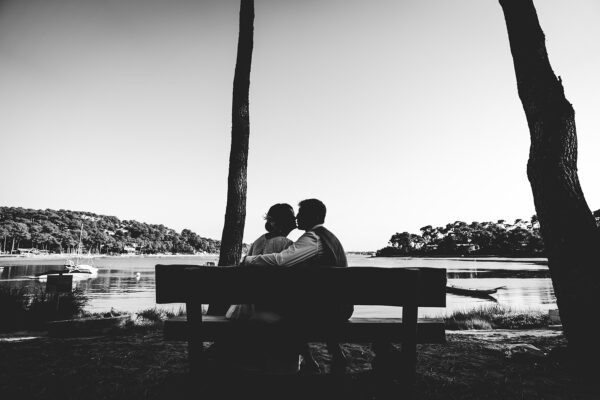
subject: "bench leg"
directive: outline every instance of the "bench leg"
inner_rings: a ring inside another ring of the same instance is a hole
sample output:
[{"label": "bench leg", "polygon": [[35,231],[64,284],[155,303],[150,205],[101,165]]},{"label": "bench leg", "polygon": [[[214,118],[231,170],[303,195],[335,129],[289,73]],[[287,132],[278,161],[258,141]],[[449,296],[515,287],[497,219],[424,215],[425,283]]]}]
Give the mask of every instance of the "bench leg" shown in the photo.
[{"label": "bench leg", "polygon": [[202,370],[203,364],[203,343],[197,341],[191,338],[188,342],[188,350],[190,365],[190,371],[195,375],[199,374]]},{"label": "bench leg", "polygon": [[372,366],[373,375],[376,398],[377,400],[386,399],[393,399],[398,396],[394,395],[398,392],[397,386],[394,382],[394,378],[398,376],[398,363],[396,351],[391,342],[375,342],[370,346],[374,353],[374,358]]},{"label": "bench leg", "polygon": [[188,323],[190,327],[188,341],[188,355],[190,363],[190,371],[195,375],[201,372],[203,365],[203,360],[204,356],[203,351],[203,342],[197,338],[200,337],[199,333],[202,323],[201,304],[197,309],[193,302],[188,302],[186,305],[186,311]]},{"label": "bench leg", "polygon": [[402,376],[407,398],[411,399],[415,397],[416,366],[417,360],[417,330],[418,306],[404,306],[403,310],[404,338],[402,344],[402,357],[403,361]]}]

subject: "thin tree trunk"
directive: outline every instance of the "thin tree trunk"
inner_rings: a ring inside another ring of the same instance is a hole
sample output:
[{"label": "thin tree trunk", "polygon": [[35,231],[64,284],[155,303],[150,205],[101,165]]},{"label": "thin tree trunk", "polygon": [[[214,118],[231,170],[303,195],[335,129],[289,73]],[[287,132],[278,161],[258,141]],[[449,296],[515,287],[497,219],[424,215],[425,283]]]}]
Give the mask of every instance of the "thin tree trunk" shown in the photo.
[{"label": "thin tree trunk", "polygon": [[595,316],[600,306],[600,252],[600,235],[593,216],[584,197],[577,174],[577,144],[574,109],[565,97],[561,79],[556,77],[551,67],[545,45],[545,36],[540,26],[532,0],[499,0],[504,12],[517,81],[518,92],[527,118],[531,139],[530,155],[527,170],[542,235],[548,257],[548,264],[568,345],[579,361],[600,356],[600,345],[596,339]]},{"label": "thin tree trunk", "polygon": [[242,241],[245,223],[247,179],[247,166],[249,135],[249,92],[253,39],[254,0],[241,0],[239,18],[239,33],[236,63],[233,86],[232,113],[232,137],[229,164],[229,168],[227,202],[224,227],[221,241],[219,265],[234,265],[240,262],[242,246]]},{"label": "thin tree trunk", "polygon": [[[247,167],[250,123],[249,122],[249,94],[251,63],[252,59],[253,41],[254,0],[241,0],[239,18],[239,31],[236,66],[234,75],[232,109],[232,136],[229,166],[227,201],[225,219],[220,248],[219,266],[234,265],[239,263],[241,256],[246,213]],[[210,305],[209,314],[223,314],[226,310],[226,305]]]}]

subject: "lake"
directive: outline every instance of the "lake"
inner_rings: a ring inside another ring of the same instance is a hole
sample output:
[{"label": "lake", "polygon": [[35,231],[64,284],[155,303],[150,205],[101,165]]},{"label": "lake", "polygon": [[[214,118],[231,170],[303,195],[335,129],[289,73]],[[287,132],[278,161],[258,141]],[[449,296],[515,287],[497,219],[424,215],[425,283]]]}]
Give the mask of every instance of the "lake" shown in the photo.
[{"label": "lake", "polygon": [[[446,312],[493,304],[505,305],[518,310],[539,310],[544,311],[556,307],[556,300],[545,259],[471,258],[377,258],[361,255],[349,254],[348,259],[350,266],[407,267],[447,268],[448,284],[469,288],[490,288],[503,286],[489,299],[484,299],[448,294]],[[159,264],[194,264],[201,265],[207,262],[216,262],[218,257],[211,255],[199,255],[197,256],[144,256],[98,257],[86,258],[84,262],[99,268],[98,277],[82,281],[74,282],[74,286],[82,289],[90,299],[86,309],[93,312],[104,312],[113,309],[132,312],[155,306],[155,288],[154,265]],[[40,258],[30,257],[12,258],[0,258],[0,285],[21,288],[32,291],[43,290],[45,284],[29,278],[37,273],[53,269],[64,263],[65,259],[56,257]],[[393,307],[371,306],[357,306],[354,315],[368,317],[382,316],[397,317],[401,315],[401,309]],[[422,309],[420,315],[425,316],[442,315],[445,309]],[[159,307],[177,311],[181,305],[168,304]]]}]

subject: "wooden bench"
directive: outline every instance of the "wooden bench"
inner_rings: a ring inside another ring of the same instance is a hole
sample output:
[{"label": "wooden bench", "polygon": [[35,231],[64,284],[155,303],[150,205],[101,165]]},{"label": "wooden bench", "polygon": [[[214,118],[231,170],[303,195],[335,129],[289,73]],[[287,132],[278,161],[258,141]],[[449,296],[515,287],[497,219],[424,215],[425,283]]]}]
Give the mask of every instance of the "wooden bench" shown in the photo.
[{"label": "wooden bench", "polygon": [[[384,343],[401,343],[402,373],[405,382],[412,386],[415,380],[417,343],[445,343],[445,331],[443,319],[418,319],[418,307],[446,307],[446,270],[430,268],[388,268],[366,267],[303,269],[299,268],[249,267],[222,267],[179,265],[156,265],[156,300],[157,304],[176,303],[186,303],[187,316],[166,321],[164,327],[164,338],[171,340],[188,340],[191,371],[203,368],[203,342],[225,340],[278,337],[288,337],[301,342]],[[305,307],[331,302],[361,305],[382,305],[402,307],[402,318],[352,318],[347,322],[333,324],[284,322],[272,324],[232,321],[219,316],[202,315],[201,305],[211,303],[231,304],[280,302],[285,304],[298,303]]]}]

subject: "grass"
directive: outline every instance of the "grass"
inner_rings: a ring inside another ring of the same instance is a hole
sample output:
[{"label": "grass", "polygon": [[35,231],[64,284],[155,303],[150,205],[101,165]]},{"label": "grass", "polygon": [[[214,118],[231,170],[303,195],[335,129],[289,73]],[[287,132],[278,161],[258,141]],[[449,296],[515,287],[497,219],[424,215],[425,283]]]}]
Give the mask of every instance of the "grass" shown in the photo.
[{"label": "grass", "polygon": [[137,320],[145,321],[151,323],[156,323],[164,321],[166,319],[173,318],[177,316],[181,316],[185,315],[185,311],[181,306],[177,312],[160,309],[154,307],[138,311],[136,319]]},{"label": "grass", "polygon": [[[280,383],[270,379],[254,390],[228,375],[213,382],[190,375],[187,342],[165,341],[159,328],[164,320],[184,313],[183,308],[175,312],[154,308],[139,311],[131,321],[130,329],[120,329],[113,334],[94,336],[93,341],[86,338],[56,338],[44,336],[29,340],[0,342],[0,370],[8,373],[0,373],[0,397],[42,399],[55,398],[74,399],[78,398],[95,399],[117,398],[140,399],[187,399],[200,396],[204,398],[225,398],[207,396],[207,386],[213,385],[216,394],[222,395],[223,387],[241,391],[234,398],[262,396],[265,389]],[[579,373],[553,349],[566,346],[564,336],[536,336],[523,332],[514,337],[508,335],[502,340],[474,335],[450,334],[446,344],[420,345],[418,350],[416,398],[435,400],[516,399],[562,400],[566,398],[588,400],[600,398],[600,386],[583,381]],[[348,370],[354,376],[334,377],[326,382],[318,377],[307,386],[303,379],[295,386],[284,387],[284,395],[274,398],[370,400],[386,388],[369,373],[374,356],[369,345],[344,344],[350,363]],[[524,329],[548,325],[548,316],[536,311],[523,312],[500,306],[492,306],[454,313],[446,318],[448,329],[483,328],[481,327]],[[543,357],[506,357],[506,350],[513,344],[531,344],[548,355]],[[329,372],[331,358],[324,344],[310,345],[322,371]],[[100,317],[129,314],[112,310],[107,313],[85,314]],[[26,295],[8,297],[20,308]],[[400,397],[395,386],[388,389],[395,397]]]},{"label": "grass", "polygon": [[[294,381],[280,380],[272,375],[260,380],[246,382],[236,375],[212,376],[190,375],[187,343],[180,341],[165,341],[160,331],[148,329],[125,335],[105,335],[88,338],[60,338],[42,337],[29,340],[0,342],[0,395],[2,399],[74,399],[187,400],[194,398],[211,399],[225,399],[224,390],[233,392],[232,399],[248,398],[305,399],[318,400],[322,399],[371,400],[380,393],[388,398],[405,398],[396,392],[403,389],[400,385],[383,385],[370,372],[374,356],[369,345],[355,344],[343,344],[350,362],[347,376],[328,375],[297,377]],[[600,399],[600,387],[584,382],[579,373],[559,357],[555,357],[552,349],[567,344],[563,336],[541,337],[524,334],[517,337],[486,339],[476,335],[448,335],[447,344],[419,345],[415,391],[415,398],[433,400],[501,400],[524,399],[533,400]],[[529,343],[546,353],[546,357],[507,358],[505,350],[508,345]],[[323,373],[330,371],[331,359],[325,345],[319,343],[311,347]],[[280,387],[284,390],[278,397],[264,395]]]},{"label": "grass", "polygon": [[523,311],[515,310],[507,306],[494,305],[484,306],[465,311],[455,311],[450,315],[445,317],[446,329],[451,330],[480,329],[533,329],[548,328],[550,321],[548,314],[541,311]]},{"label": "grass", "polygon": [[[541,311],[521,311],[513,309],[507,306],[495,305],[490,305],[463,311],[456,311],[444,318],[447,330],[466,330],[471,329],[480,330],[503,329],[537,329],[548,328],[550,321],[548,314]],[[173,317],[186,315],[185,310],[182,306],[176,311],[171,311],[153,307],[136,312],[134,317],[121,328],[124,330],[140,330],[140,328],[160,328],[165,320]],[[112,315],[119,315],[117,311],[111,310]]]},{"label": "grass", "polygon": [[76,289],[71,292],[58,294],[41,291],[33,293],[20,289],[0,287],[0,313],[2,320],[0,327],[0,333],[15,332],[21,330],[45,330],[47,322],[83,318],[93,318],[98,319],[129,315],[131,318],[127,319],[108,333],[123,334],[161,328],[165,319],[185,315],[185,310],[182,306],[177,310],[169,310],[159,309],[155,307],[142,310],[136,313],[125,312],[112,309],[108,312],[94,313],[83,310],[88,300],[81,290]]},{"label": "grass", "polygon": [[70,292],[62,293],[49,293],[41,290],[33,293],[28,292],[22,289],[8,288],[0,288],[0,314],[4,323],[0,326],[0,331],[7,332],[23,329],[39,329],[43,327],[46,322],[51,321],[74,318],[82,315],[83,309],[87,303],[88,299],[79,288]]},{"label": "grass", "polygon": [[185,310],[182,306],[177,310],[170,310],[159,309],[155,307],[142,310],[134,314],[113,309],[108,312],[94,313],[84,311],[88,299],[81,290],[76,288],[70,292],[62,293],[49,293],[43,290],[39,290],[32,293],[21,288],[0,287],[0,316],[2,316],[2,324],[0,324],[0,332],[12,332],[20,330],[44,330],[46,322],[79,318],[105,318],[128,315],[133,317],[121,326],[125,331],[132,328],[160,326],[165,319],[185,315]]},{"label": "grass", "polygon": [[[525,311],[512,309],[511,307],[498,305],[490,305],[462,311],[456,311],[444,318],[447,330],[481,330],[504,329],[539,329],[548,328],[550,321],[548,314],[541,311]],[[83,313],[83,317],[98,317],[98,318],[129,314],[132,318],[128,320],[112,333],[123,334],[141,332],[162,328],[164,320],[171,318],[186,315],[185,310],[182,306],[177,310],[167,310],[153,307],[141,310],[136,313],[121,312],[113,309],[106,313]]]},{"label": "grass", "polygon": [[130,316],[130,318],[124,320],[119,324],[114,326],[109,330],[103,333],[110,335],[123,335],[148,332],[163,328],[164,320],[175,317],[186,315],[184,307],[180,307],[177,311],[160,309],[156,307],[152,307],[134,313],[116,310],[113,307],[109,312],[97,313],[84,312],[81,317],[88,318],[107,318],[121,316]]}]

